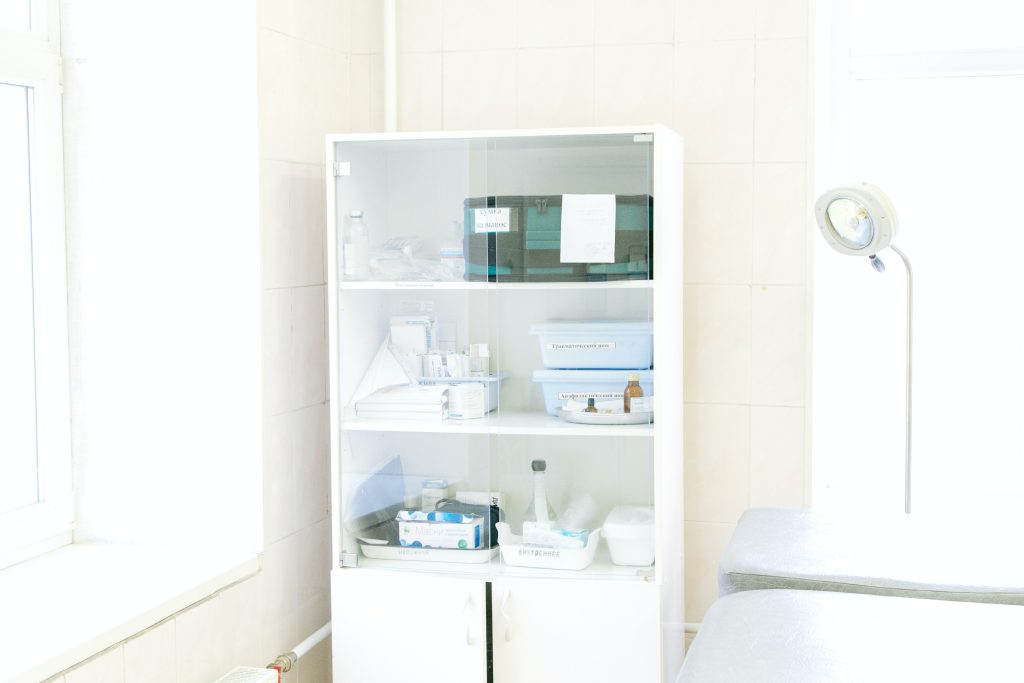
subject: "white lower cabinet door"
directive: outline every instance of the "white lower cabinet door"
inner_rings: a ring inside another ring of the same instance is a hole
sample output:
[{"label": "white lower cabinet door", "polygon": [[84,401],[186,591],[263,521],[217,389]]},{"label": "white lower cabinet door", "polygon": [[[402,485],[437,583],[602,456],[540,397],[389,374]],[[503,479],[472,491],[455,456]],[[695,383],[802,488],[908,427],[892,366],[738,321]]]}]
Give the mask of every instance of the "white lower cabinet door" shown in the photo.
[{"label": "white lower cabinet door", "polygon": [[645,583],[625,583],[552,579],[507,579],[493,582],[492,591],[493,659],[495,683],[661,683],[661,635],[658,586]]},{"label": "white lower cabinet door", "polygon": [[485,585],[483,581],[352,568],[334,570],[331,575],[333,680],[337,683],[486,683],[487,660]]}]

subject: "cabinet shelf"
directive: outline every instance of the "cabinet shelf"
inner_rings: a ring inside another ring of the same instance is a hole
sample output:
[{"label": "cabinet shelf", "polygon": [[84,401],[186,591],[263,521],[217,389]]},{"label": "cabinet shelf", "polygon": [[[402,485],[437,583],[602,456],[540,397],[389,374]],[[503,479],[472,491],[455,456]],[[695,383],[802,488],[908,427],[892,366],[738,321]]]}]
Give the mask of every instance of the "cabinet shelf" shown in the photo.
[{"label": "cabinet shelf", "polygon": [[340,291],[381,291],[404,290],[459,291],[488,290],[520,290],[529,291],[586,289],[599,290],[640,289],[653,289],[655,280],[615,280],[609,281],[575,282],[531,282],[527,283],[511,282],[425,281],[354,281],[339,283],[338,287]]},{"label": "cabinet shelf", "polygon": [[590,580],[640,582],[653,581],[655,577],[655,567],[620,566],[612,563],[607,548],[602,546],[598,550],[597,555],[593,563],[584,570],[544,569],[509,566],[497,560],[482,564],[466,563],[443,563],[374,559],[359,555],[357,567],[399,572],[426,573],[476,579],[484,581],[492,581],[503,578],[549,578],[582,581]]},{"label": "cabinet shelf", "polygon": [[347,417],[342,420],[342,431],[405,432],[451,434],[527,435],[620,437],[654,437],[653,424],[609,426],[567,423],[542,411],[514,411],[508,412],[496,411],[487,417],[471,420],[416,421],[408,420],[390,420]]}]

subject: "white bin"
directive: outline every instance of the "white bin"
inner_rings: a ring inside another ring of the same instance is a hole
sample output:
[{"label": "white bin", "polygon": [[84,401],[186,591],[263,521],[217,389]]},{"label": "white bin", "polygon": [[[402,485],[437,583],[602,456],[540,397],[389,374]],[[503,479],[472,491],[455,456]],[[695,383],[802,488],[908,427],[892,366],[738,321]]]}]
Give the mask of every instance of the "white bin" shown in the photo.
[{"label": "white bin", "polygon": [[635,373],[640,376],[640,384],[646,398],[654,395],[653,382],[653,372],[649,370],[535,370],[533,374],[533,381],[541,384],[547,412],[557,417],[559,408],[569,399],[575,399],[585,403],[589,397],[598,400],[621,399],[628,380],[628,374]]},{"label": "white bin", "polygon": [[655,560],[654,507],[624,505],[615,507],[608,515],[603,526],[603,533],[609,547],[612,561],[616,565],[637,566],[650,566]]},{"label": "white bin", "polygon": [[539,337],[544,367],[551,369],[645,369],[653,366],[653,323],[649,321],[552,321],[531,325],[529,333]]}]

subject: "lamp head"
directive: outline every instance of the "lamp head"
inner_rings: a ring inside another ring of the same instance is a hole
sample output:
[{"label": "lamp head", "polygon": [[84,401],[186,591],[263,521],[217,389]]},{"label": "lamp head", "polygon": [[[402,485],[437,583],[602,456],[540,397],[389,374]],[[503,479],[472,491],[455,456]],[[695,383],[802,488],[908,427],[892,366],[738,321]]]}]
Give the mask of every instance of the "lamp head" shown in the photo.
[{"label": "lamp head", "polygon": [[895,209],[888,197],[879,187],[865,183],[856,183],[831,189],[820,196],[815,204],[815,214],[819,228],[827,242],[839,252],[852,255],[873,256],[888,246],[897,234],[898,221]]}]

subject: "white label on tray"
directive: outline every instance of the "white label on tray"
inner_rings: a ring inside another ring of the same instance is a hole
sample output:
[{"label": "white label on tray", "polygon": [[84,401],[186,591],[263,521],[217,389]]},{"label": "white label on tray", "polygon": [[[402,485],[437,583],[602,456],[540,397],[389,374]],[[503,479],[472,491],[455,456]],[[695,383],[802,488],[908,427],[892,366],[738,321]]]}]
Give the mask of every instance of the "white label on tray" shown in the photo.
[{"label": "white label on tray", "polygon": [[503,208],[483,208],[474,210],[474,229],[476,233],[507,232],[511,231],[511,226],[510,207]]},{"label": "white label on tray", "polygon": [[590,398],[599,399],[623,399],[623,392],[558,392],[558,400],[567,400],[580,399],[585,400]]},{"label": "white label on tray", "polygon": [[546,344],[546,351],[588,351],[607,350],[616,349],[617,342],[553,342]]}]

